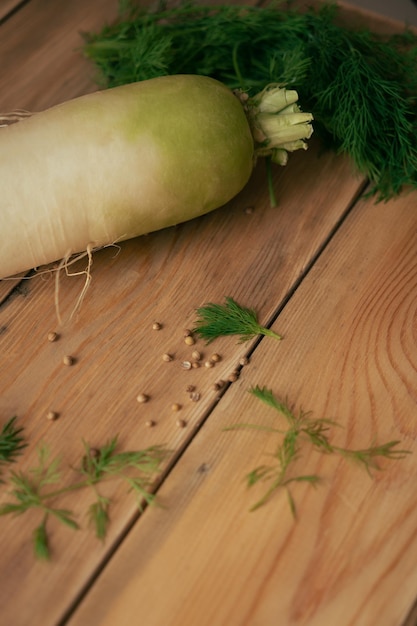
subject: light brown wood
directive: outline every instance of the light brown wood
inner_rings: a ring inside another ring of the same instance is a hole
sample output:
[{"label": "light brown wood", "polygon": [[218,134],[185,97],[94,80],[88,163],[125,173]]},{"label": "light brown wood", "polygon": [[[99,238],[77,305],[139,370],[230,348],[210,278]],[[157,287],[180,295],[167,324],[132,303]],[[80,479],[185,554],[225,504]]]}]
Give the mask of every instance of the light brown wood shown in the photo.
[{"label": "light brown wood", "polygon": [[[56,453],[61,453],[65,465],[74,465],[82,452],[81,437],[97,446],[119,432],[123,447],[136,448],[164,442],[177,453],[186,445],[217,400],[211,386],[219,378],[226,378],[248,347],[219,341],[214,348],[224,356],[222,362],[212,370],[182,371],[179,363],[191,353],[182,336],[183,329],[193,324],[195,308],[208,300],[220,301],[228,293],[244,304],[257,307],[261,319],[267,321],[320,247],[328,233],[339,219],[357,188],[348,163],[329,154],[319,158],[313,144],[306,160],[295,157],[286,172],[277,172],[277,183],[282,204],[280,209],[269,208],[264,185],[264,171],[260,169],[243,196],[236,199],[229,208],[188,224],[123,245],[117,257],[112,249],[95,256],[92,283],[77,320],[62,329],[62,339],[51,345],[47,340],[48,331],[56,329],[53,280],[35,279],[28,283],[28,294],[12,300],[0,313],[0,325],[4,326],[1,414],[20,416],[33,447],[25,457],[27,465],[34,464],[36,442],[46,441]],[[136,505],[118,491],[111,533],[105,547],[98,546],[89,533],[72,533],[66,529],[54,528],[53,548],[57,558],[52,567],[54,583],[61,592],[51,602],[49,590],[39,573],[45,568],[34,562],[27,542],[10,542],[11,532],[18,538],[28,531],[29,519],[2,520],[4,532],[0,539],[5,564],[18,556],[26,569],[25,602],[21,608],[22,624],[28,619],[25,609],[35,601],[44,607],[45,619],[51,619],[72,601],[132,519]],[[63,279],[60,294],[61,310],[66,319],[75,304],[83,283],[82,278]],[[329,199],[335,196],[337,183],[339,198],[337,202],[326,202],[318,218],[317,208],[323,201],[323,188],[307,165],[310,159],[332,174],[327,189]],[[7,602],[17,583],[12,575],[1,585],[0,596],[4,615],[13,614],[15,607]],[[173,401],[185,404],[182,413],[189,427],[180,430],[170,408]],[[199,403],[189,403],[184,389],[190,381],[196,385],[202,397]],[[82,514],[90,497],[65,499]],[[61,365],[64,354],[73,355],[78,361],[71,369]],[[153,400],[140,407],[135,398],[141,392],[148,393]],[[57,422],[49,423],[45,416],[50,408],[62,414]],[[176,358],[172,363],[164,363],[161,355],[166,352],[173,352]],[[144,424],[149,417],[156,420],[158,426],[151,430]],[[165,326],[160,332],[151,331],[155,319]],[[340,169],[344,190],[332,175]],[[303,202],[308,190],[315,204]],[[244,213],[248,205],[256,207],[252,215]],[[198,345],[208,356],[212,350]],[[40,519],[32,515],[33,525]],[[303,176],[303,185],[295,184]]]},{"label": "light brown wood", "polygon": [[276,415],[245,392],[253,385],[267,386],[298,409],[312,410],[313,416],[335,418],[345,429],[334,429],[333,441],[344,447],[358,448],[399,438],[405,448],[415,451],[417,361],[415,356],[417,276],[415,195],[383,206],[358,203],[273,326],[286,337],[281,344],[264,338],[238,382],[233,385],[163,485],[159,495],[167,509],[148,510],[141,523],[135,527],[71,621],[71,626],[85,626],[94,620],[102,626],[131,624],[135,615],[145,616],[147,624],[254,625],[400,625],[417,590],[415,527],[417,523],[414,482],[415,455],[400,462],[383,462],[383,472],[370,479],[363,470],[346,461],[310,453],[307,444],[296,468],[301,473],[317,472],[324,480],[320,488],[296,484],[291,488],[298,510],[298,521],[292,520],[285,493],[279,491],[265,507],[249,514],[248,509],[262,494],[264,489],[245,490],[243,478],[255,466],[270,462],[278,437],[252,431],[221,432],[225,426],[240,422],[279,426]]},{"label": "light brown wood", "polygon": [[68,3],[38,0],[31,0],[2,24],[1,57],[3,70],[0,77],[0,109],[2,113],[17,109],[26,109],[30,111],[38,111],[86,92],[97,89],[95,81],[96,73],[93,67],[82,55],[83,38],[81,33],[95,31],[116,17],[118,4],[116,0],[101,0],[98,12],[96,3],[77,0]]},{"label": "light brown wood", "polygon": [[[277,440],[269,433],[246,430],[224,432],[223,427],[237,422],[274,423],[275,414],[247,392],[250,385],[265,385],[299,409],[311,410],[314,416],[335,418],[344,428],[334,430],[335,443],[357,447],[398,438],[407,449],[414,450],[416,403],[416,230],[415,193],[381,206],[358,199],[365,182],[355,175],[349,160],[324,152],[314,139],[306,153],[293,155],[287,167],[273,170],[279,205],[275,210],[269,206],[264,167],[260,163],[246,189],[225,208],[197,220],[102,251],[94,255],[93,279],[79,312],[69,320],[84,285],[84,276],[60,277],[58,299],[64,325],[58,326],[55,304],[56,287],[54,274],[28,279],[10,297],[2,285],[0,313],[0,424],[16,414],[30,444],[16,468],[26,470],[36,464],[37,446],[43,442],[62,459],[63,481],[71,481],[83,453],[82,438],[97,447],[119,433],[121,449],[136,449],[163,443],[172,451],[159,478],[161,507],[151,507],[140,518],[134,498],[118,483],[105,485],[102,492],[112,499],[110,530],[104,545],[96,540],[84,514],[93,497],[86,491],[57,499],[57,505],[74,510],[82,529],[76,532],[50,520],[52,563],[36,562],[31,551],[31,532],[42,519],[42,513],[0,518],[0,621],[17,626],[32,624],[34,614],[43,626],[125,626],[142,622],[148,626],[277,626],[354,626],[400,626],[417,596],[414,485],[415,453],[401,461],[384,463],[384,471],[371,480],[362,469],[331,456],[320,457],[306,448],[295,469],[321,474],[324,483],[318,488],[296,483],[292,490],[298,511],[298,521],[292,519],[285,494],[280,492],[255,513],[247,511],[263,491],[245,488],[245,475],[256,466],[269,461]],[[14,49],[12,70],[17,82],[3,103],[39,108],[95,88],[92,68],[75,52],[80,29],[94,28],[115,14],[115,2],[43,3],[33,0],[1,26],[0,51]],[[257,311],[262,322],[268,325],[286,304],[273,326],[285,336],[280,344],[271,339],[239,345],[234,337],[196,346],[207,356],[216,350],[223,358],[213,369],[183,370],[180,364],[193,350],[184,343],[183,330],[195,322],[195,308],[209,301],[222,301],[226,294]],[[214,381],[227,378],[242,356],[253,352],[238,381],[220,395],[211,388]],[[39,34],[47,20],[56,54],[49,56],[47,38],[27,36],[28,23]],[[202,397],[192,403],[185,389],[192,382]],[[51,344],[46,337],[51,330],[59,330],[60,340]],[[135,398],[140,393],[148,393],[151,401],[141,406]],[[71,368],[62,364],[65,354],[77,359]],[[56,422],[45,419],[49,409],[60,413]],[[175,355],[172,363],[161,360],[165,351]],[[175,425],[178,415],[187,421],[184,429]],[[0,487],[0,503],[9,500],[5,489]],[[174,401],[183,404],[179,414],[171,410]],[[162,322],[161,331],[151,330],[154,321]],[[154,429],[146,426],[148,418],[156,421]]]}]

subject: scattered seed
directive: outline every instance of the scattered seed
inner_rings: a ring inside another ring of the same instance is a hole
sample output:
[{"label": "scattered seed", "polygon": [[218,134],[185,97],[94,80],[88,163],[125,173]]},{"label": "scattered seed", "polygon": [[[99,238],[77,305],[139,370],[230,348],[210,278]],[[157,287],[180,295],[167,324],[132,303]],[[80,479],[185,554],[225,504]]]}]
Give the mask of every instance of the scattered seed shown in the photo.
[{"label": "scattered seed", "polygon": [[72,366],[75,362],[75,358],[69,355],[65,355],[63,358],[63,364],[67,366]]},{"label": "scattered seed", "polygon": [[191,401],[196,402],[200,400],[200,393],[197,392],[193,392],[189,394],[191,395],[189,396]]},{"label": "scattered seed", "polygon": [[215,382],[212,386],[212,388],[214,391],[218,391],[222,389],[223,385],[219,382]]},{"label": "scattered seed", "polygon": [[192,364],[192,368],[196,369],[200,367],[200,362],[198,361],[194,361]]},{"label": "scattered seed", "polygon": [[162,324],[158,322],[154,322],[152,326],[152,329],[157,331],[162,329]]},{"label": "scattered seed", "polygon": [[219,354],[215,353],[212,356],[211,354],[210,360],[215,363],[219,362],[221,360],[221,356]]},{"label": "scattered seed", "polygon": [[46,417],[48,420],[52,421],[56,420],[59,416],[60,415],[56,412],[51,410],[47,412]]},{"label": "scattered seed", "polygon": [[182,406],[181,404],[177,403],[173,403],[171,406],[172,411],[176,412],[180,410],[181,410]]},{"label": "scattered seed", "polygon": [[97,448],[90,448],[89,451],[89,456],[92,458],[98,458],[100,455],[100,450]]},{"label": "scattered seed", "polygon": [[172,355],[168,353],[164,353],[162,356],[163,361],[168,362],[172,361],[173,360],[173,356]]},{"label": "scattered seed", "polygon": [[254,212],[254,208],[253,206],[249,206],[245,208],[245,213],[249,215],[253,213]]},{"label": "scattered seed", "polygon": [[191,393],[195,391],[195,385],[191,385],[191,384],[186,386],[186,392]]},{"label": "scattered seed", "polygon": [[49,332],[47,337],[48,339],[48,341],[53,342],[57,341],[59,337],[58,333],[54,332]]},{"label": "scattered seed", "polygon": [[185,338],[192,335],[192,331],[189,329],[184,329],[183,334],[184,338]]},{"label": "scattered seed", "polygon": [[186,426],[187,424],[185,420],[183,419],[178,419],[176,422],[177,426],[181,428],[187,427]]},{"label": "scattered seed", "polygon": [[247,357],[243,357],[239,359],[239,365],[244,366],[248,364],[249,362],[249,358]]},{"label": "scattered seed", "polygon": [[136,398],[139,403],[145,403],[149,401],[149,397],[147,394],[141,393]]},{"label": "scattered seed", "polygon": [[184,369],[188,370],[192,368],[192,365],[190,361],[184,361],[181,363],[181,367]]},{"label": "scattered seed", "polygon": [[146,426],[151,428],[155,426],[156,424],[157,423],[153,420],[147,420],[145,423]]},{"label": "scattered seed", "polygon": [[201,353],[197,350],[194,350],[192,353],[192,358],[196,361],[200,361],[202,357]]},{"label": "scattered seed", "polygon": [[238,372],[234,371],[236,372],[232,372],[228,377],[228,381],[231,382],[236,382],[238,380],[239,376]]},{"label": "scattered seed", "polygon": [[206,368],[210,368],[214,367],[214,362],[210,360],[209,360],[207,361],[206,361],[204,365],[205,365]]},{"label": "scattered seed", "polygon": [[195,340],[193,336],[191,335],[187,335],[184,340],[185,343],[190,346],[195,344]]}]

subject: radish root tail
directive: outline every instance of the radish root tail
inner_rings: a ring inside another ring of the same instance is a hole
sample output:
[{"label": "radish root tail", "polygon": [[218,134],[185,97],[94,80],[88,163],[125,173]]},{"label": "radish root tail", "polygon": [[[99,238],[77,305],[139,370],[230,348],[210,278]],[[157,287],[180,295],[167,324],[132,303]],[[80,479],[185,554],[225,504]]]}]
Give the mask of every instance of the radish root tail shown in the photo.
[{"label": "radish root tail", "polygon": [[[55,306],[57,318],[60,325],[62,325],[62,319],[60,311],[59,299],[60,283],[60,278],[62,270],[64,269],[67,277],[81,276],[85,276],[85,279],[83,287],[75,305],[69,317],[70,322],[79,311],[82,305],[92,279],[91,270],[93,262],[93,254],[94,248],[93,244],[88,244],[86,250],[73,257],[69,251],[67,254],[61,261],[56,269],[55,280]],[[88,260],[87,267],[82,270],[71,272],[69,269],[70,266],[86,257]]]},{"label": "radish root tail", "polygon": [[16,110],[11,112],[3,114],[0,114],[0,127],[6,127],[17,122],[21,121],[21,120],[32,116],[31,112],[24,110]]}]

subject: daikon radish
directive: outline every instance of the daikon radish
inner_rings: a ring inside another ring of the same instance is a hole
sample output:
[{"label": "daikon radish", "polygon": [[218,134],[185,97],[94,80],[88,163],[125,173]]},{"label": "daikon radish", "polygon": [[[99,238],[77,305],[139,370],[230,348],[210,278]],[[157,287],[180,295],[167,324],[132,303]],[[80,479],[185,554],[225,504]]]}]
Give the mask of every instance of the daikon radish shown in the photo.
[{"label": "daikon radish", "polygon": [[101,91],[74,99],[0,129],[0,278],[10,277],[84,251],[102,247],[189,220],[224,205],[246,185],[258,155],[269,155],[284,164],[287,151],[306,147],[305,140],[312,134],[311,115],[298,110],[297,93],[271,85],[251,100],[244,94],[237,95],[221,83],[208,77],[189,75],[178,75],[158,78]]}]

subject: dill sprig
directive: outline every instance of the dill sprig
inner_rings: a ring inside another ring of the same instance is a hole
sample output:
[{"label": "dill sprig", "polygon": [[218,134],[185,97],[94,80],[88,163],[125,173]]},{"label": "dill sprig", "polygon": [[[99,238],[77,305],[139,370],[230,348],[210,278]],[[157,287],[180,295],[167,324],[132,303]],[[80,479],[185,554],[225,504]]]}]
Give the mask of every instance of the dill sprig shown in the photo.
[{"label": "dill sprig", "polygon": [[280,434],[280,441],[273,455],[274,464],[258,466],[248,474],[247,479],[248,486],[267,481],[269,485],[263,496],[249,509],[254,511],[266,503],[276,490],[285,488],[292,513],[296,517],[296,506],[290,487],[295,483],[306,482],[314,486],[320,482],[320,478],[317,474],[292,475],[291,470],[294,463],[300,456],[303,443],[307,442],[318,452],[326,454],[339,454],[344,457],[359,463],[371,476],[371,470],[380,471],[379,459],[398,460],[404,458],[410,451],[397,448],[400,442],[396,440],[362,449],[351,449],[334,445],[330,442],[329,433],[331,427],[338,426],[337,422],[324,418],[312,418],[302,410],[297,414],[290,409],[287,402],[283,402],[275,398],[271,390],[264,387],[256,386],[249,390],[253,395],[285,417],[288,427],[284,429],[278,429],[274,427],[249,424],[236,424],[225,429],[230,430],[245,428],[251,428]]},{"label": "dill sprig", "polygon": [[265,335],[279,340],[283,337],[266,327],[261,325],[258,321],[256,312],[252,309],[241,306],[232,297],[225,297],[225,304],[209,303],[201,307],[196,310],[197,318],[192,332],[199,336],[208,343],[221,336],[236,335],[240,336],[240,342],[248,341],[258,335]]},{"label": "dill sprig", "polygon": [[[152,446],[143,450],[120,452],[116,451],[117,436],[97,450],[84,442],[85,453],[79,465],[75,470],[80,479],[69,484],[62,485],[59,457],[51,459],[49,449],[42,445],[38,450],[38,465],[25,472],[21,471],[11,472],[10,479],[13,500],[0,505],[0,516],[9,514],[20,515],[34,509],[42,511],[42,520],[32,533],[33,550],[36,557],[42,559],[49,559],[51,555],[47,526],[52,518],[74,530],[80,529],[74,513],[70,510],[56,506],[55,501],[70,492],[90,489],[94,496],[94,501],[88,508],[87,515],[95,530],[96,538],[105,540],[110,519],[109,512],[111,501],[99,492],[98,485],[108,480],[116,478],[123,480],[136,495],[139,511],[143,512],[144,504],[153,504],[155,496],[148,491],[155,476],[160,470],[161,462],[167,457],[167,450],[160,446]],[[50,485],[58,485],[53,490]]]},{"label": "dill sprig", "polygon": [[358,171],[370,180],[373,194],[381,201],[396,195],[406,186],[417,187],[417,39],[416,35],[406,29],[394,36],[382,36],[363,28],[353,30],[340,24],[338,7],[333,3],[301,12],[279,3],[266,6],[201,6],[186,2],[178,7],[148,11],[125,1],[117,23],[85,36],[85,53],[97,66],[106,86],[113,86],[163,75],[184,73],[209,75],[223,82],[231,88],[242,88],[251,95],[262,90],[268,83],[277,83],[297,90],[302,108],[312,112],[315,120],[315,131],[326,145],[349,155]]},{"label": "dill sprig", "polygon": [[16,428],[15,423],[16,417],[13,417],[4,424],[0,433],[0,467],[8,463],[14,462],[17,456],[21,454],[22,450],[27,446],[27,444],[21,434],[24,428],[20,427]]}]

